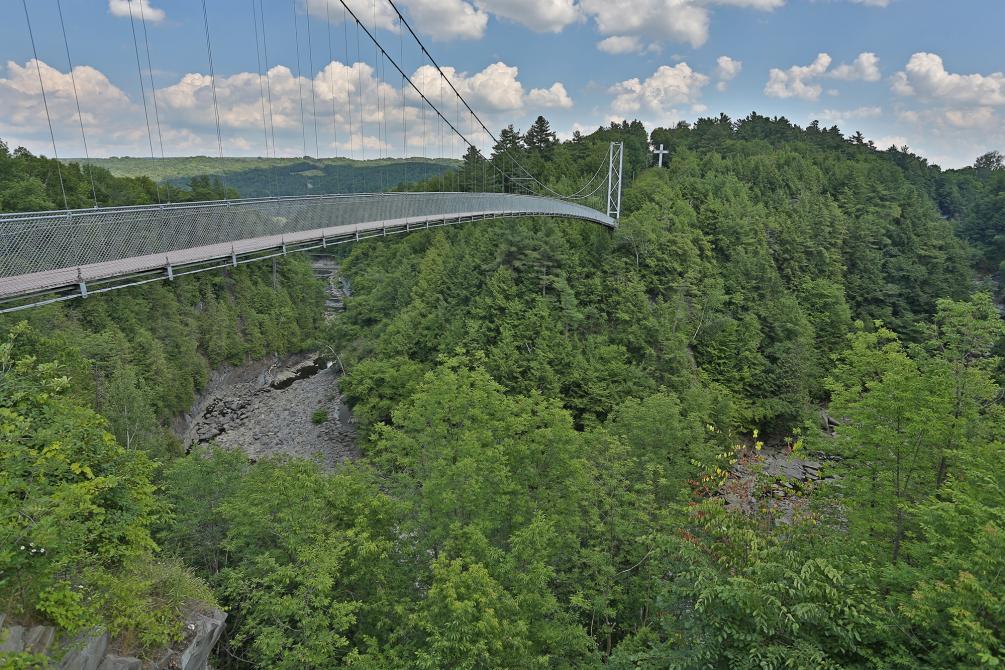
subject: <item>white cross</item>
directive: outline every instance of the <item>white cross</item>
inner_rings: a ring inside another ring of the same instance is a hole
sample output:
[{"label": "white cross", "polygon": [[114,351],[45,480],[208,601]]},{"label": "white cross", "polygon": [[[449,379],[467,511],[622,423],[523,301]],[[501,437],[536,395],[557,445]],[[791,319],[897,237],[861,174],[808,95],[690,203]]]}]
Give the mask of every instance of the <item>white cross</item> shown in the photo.
[{"label": "white cross", "polygon": [[658,155],[658,166],[662,167],[663,160],[663,156],[670,153],[669,151],[664,149],[664,145],[660,143],[659,149],[654,151],[654,154]]}]

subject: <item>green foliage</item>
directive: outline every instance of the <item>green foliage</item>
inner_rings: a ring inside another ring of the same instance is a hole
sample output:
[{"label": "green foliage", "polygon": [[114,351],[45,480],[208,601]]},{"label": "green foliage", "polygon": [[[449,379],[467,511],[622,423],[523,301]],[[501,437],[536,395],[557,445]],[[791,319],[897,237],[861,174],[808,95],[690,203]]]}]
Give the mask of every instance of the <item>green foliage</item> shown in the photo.
[{"label": "green foliage", "polygon": [[0,657],[0,670],[48,670],[51,666],[49,658],[43,654],[36,654],[24,652],[6,652],[3,657]]},{"label": "green foliage", "polygon": [[317,424],[321,424],[325,423],[329,420],[329,416],[327,410],[323,409],[319,409],[312,412],[311,419],[312,423]]},{"label": "green foliage", "polygon": [[857,502],[846,511],[855,537],[870,551],[888,551],[893,562],[897,563],[905,537],[914,527],[914,508],[945,484],[962,455],[996,437],[1002,412],[996,403],[1000,391],[990,375],[997,363],[990,355],[995,344],[1005,333],[1005,327],[987,295],[978,293],[968,302],[941,301],[927,350],[918,347],[909,353],[891,331],[881,328],[874,332],[861,331],[851,336],[849,349],[843,356],[829,383],[833,399],[830,411],[844,423],[838,432],[837,450],[846,460],[842,463],[841,496]]},{"label": "green foliage", "polygon": [[[240,455],[216,450],[177,461],[166,475],[170,499],[177,504],[176,521],[164,534],[164,545],[198,567],[220,591],[229,611],[228,644],[239,648],[256,666],[279,668],[328,668],[358,657],[391,609],[388,591],[404,577],[396,573],[394,533],[395,503],[379,491],[370,477],[358,470],[328,475],[312,462],[260,461],[251,469]],[[189,505],[189,496],[207,482],[222,487],[198,505]]]},{"label": "green foliage", "polygon": [[362,426],[367,427],[378,422],[390,422],[392,410],[403,400],[411,395],[425,372],[422,365],[403,357],[395,357],[387,359],[365,359],[352,368],[340,379],[340,390],[345,401],[353,405],[355,418]]},{"label": "green foliage", "polygon": [[891,597],[896,616],[902,616],[906,629],[898,639],[904,657],[919,659],[917,667],[933,668],[956,667],[998,667],[1005,661],[1005,615],[1000,578],[1005,568],[1005,510],[1001,505],[1004,482],[1003,444],[993,443],[967,454],[962,469],[968,474],[948,481],[942,495],[926,502],[918,511],[920,538],[909,549],[911,563],[893,573],[891,580],[898,588]]},{"label": "green foliage", "polygon": [[785,546],[778,538],[763,538],[715,501],[694,510],[685,538],[669,538],[662,560],[669,566],[680,566],[679,571],[657,587],[656,601],[663,611],[656,619],[657,631],[643,631],[638,637],[659,640],[643,652],[631,643],[611,661],[612,667],[663,668],[793,668],[802,670],[876,667],[873,648],[884,632],[883,611],[870,584],[873,575],[866,566],[843,557],[805,557]]},{"label": "green foliage", "polygon": [[[118,442],[128,450],[141,450],[161,460],[177,455],[178,445],[166,426],[173,417],[191,408],[196,392],[206,384],[210,369],[227,362],[238,364],[274,353],[284,354],[311,348],[322,322],[323,290],[306,260],[291,256],[279,265],[278,281],[274,289],[269,268],[261,266],[243,266],[224,275],[201,274],[180,278],[170,284],[157,284],[114,292],[77,303],[54,305],[18,314],[16,318],[26,318],[32,329],[21,338],[22,349],[44,361],[60,361],[70,381],[68,392],[106,417]],[[17,321],[0,319],[0,326],[13,327]]]},{"label": "green foliage", "polygon": [[[1004,326],[991,296],[971,292],[970,241],[987,271],[1005,258],[1001,174],[990,156],[974,169],[944,172],[902,149],[878,151],[860,136],[753,115],[735,122],[725,115],[648,133],[636,120],[558,142],[542,117],[526,133],[506,127],[488,158],[470,150],[459,168],[409,188],[525,191],[526,182],[498,180],[496,169],[518,161],[558,191],[572,191],[592,176],[612,141],[625,141],[624,215],[616,232],[565,221],[526,219],[458,227],[355,244],[340,271],[353,285],[343,315],[322,323],[323,294],[305,262],[285,260],[274,287],[267,268],[251,267],[34,311],[17,344],[29,378],[56,360],[70,383],[23,396],[47,409],[12,439],[22,472],[9,484],[57,507],[67,500],[45,491],[56,479],[33,480],[31,440],[82,442],[99,444],[110,460],[88,465],[91,474],[125,488],[112,502],[135,511],[128,482],[149,483],[153,470],[146,453],[169,461],[177,452],[163,425],[190,402],[211,367],[324,343],[338,353],[349,369],[340,384],[363,433],[363,462],[326,472],[319,463],[271,458],[252,464],[240,451],[197,451],[166,465],[159,500],[144,488],[145,515],[59,516],[65,524],[126,524],[126,532],[59,536],[59,559],[86,564],[90,591],[13,589],[23,574],[36,583],[61,579],[65,572],[4,571],[0,591],[23,611],[71,621],[96,610],[146,646],[168,639],[179,608],[207,596],[187,568],[207,582],[230,615],[219,667],[330,668],[886,668],[999,667],[1003,660],[1003,445],[1000,376]],[[800,482],[800,497],[780,500],[773,527],[718,499],[725,483],[787,445],[820,462],[824,480]],[[0,191],[23,203],[58,205],[46,174],[52,162],[3,150]],[[232,163],[226,184],[294,168]],[[128,199],[157,195],[151,181],[107,179]],[[304,161],[294,178],[303,183],[331,178],[335,165]],[[183,198],[224,194],[223,182],[200,177]],[[673,152],[664,169],[650,169],[649,139]],[[88,541],[112,545],[101,560],[77,555]],[[151,560],[151,530],[171,560]],[[738,446],[758,443],[735,469]],[[828,419],[828,434],[816,430],[822,407]],[[0,561],[34,559],[0,550]]]},{"label": "green foliage", "polygon": [[212,594],[177,564],[156,562],[150,529],[166,512],[151,482],[154,466],[144,452],[123,448],[108,431],[105,419],[66,396],[69,379],[58,375],[56,363],[41,363],[19,350],[18,336],[26,333],[24,326],[15,329],[0,349],[0,470],[4,475],[0,483],[0,603],[8,614],[46,619],[70,632],[97,624],[141,647],[161,645],[179,637],[185,608],[195,602],[212,603]]}]

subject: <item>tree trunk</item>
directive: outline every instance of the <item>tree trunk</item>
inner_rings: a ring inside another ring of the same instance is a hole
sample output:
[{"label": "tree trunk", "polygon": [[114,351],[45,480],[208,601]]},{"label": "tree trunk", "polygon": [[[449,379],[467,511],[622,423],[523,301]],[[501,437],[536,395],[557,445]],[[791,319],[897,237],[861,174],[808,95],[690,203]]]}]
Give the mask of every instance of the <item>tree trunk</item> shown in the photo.
[{"label": "tree trunk", "polygon": [[895,565],[898,562],[904,530],[904,513],[902,509],[898,509],[897,514],[896,530],[893,545],[892,561]]}]

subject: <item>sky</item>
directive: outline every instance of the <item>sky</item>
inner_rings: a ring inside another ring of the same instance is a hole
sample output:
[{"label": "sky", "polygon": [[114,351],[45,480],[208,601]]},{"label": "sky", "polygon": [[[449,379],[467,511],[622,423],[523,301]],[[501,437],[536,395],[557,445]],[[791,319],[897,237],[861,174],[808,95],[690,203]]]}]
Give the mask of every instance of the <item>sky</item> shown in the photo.
[{"label": "sky", "polygon": [[[961,167],[990,149],[1005,150],[1005,40],[1005,0],[395,0],[452,83],[493,132],[510,123],[524,130],[540,113],[562,138],[622,119],[640,119],[650,129],[723,113],[737,119],[754,111],[805,126],[815,119],[850,134],[859,130],[881,147],[904,145],[944,167]],[[61,0],[65,45],[56,0],[7,0],[0,4],[0,140],[52,156],[46,102],[59,156],[83,157],[85,137],[90,156],[224,156],[457,156],[464,148],[346,13],[342,0],[206,0],[213,66],[211,78],[202,0]],[[420,91],[474,144],[488,146],[491,140],[462,108],[397,21],[389,0],[344,0]],[[29,36],[26,4],[35,40],[35,53]]]}]

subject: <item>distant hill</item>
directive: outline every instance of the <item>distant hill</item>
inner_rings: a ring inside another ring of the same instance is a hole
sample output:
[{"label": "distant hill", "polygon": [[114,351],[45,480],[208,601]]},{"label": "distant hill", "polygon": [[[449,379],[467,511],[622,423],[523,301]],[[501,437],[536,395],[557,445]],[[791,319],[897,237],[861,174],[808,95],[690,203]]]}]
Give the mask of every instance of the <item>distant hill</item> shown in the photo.
[{"label": "distant hill", "polygon": [[[205,176],[220,178],[228,187],[236,189],[242,197],[262,197],[274,195],[301,195],[327,193],[371,192],[388,190],[405,183],[419,181],[440,175],[461,164],[457,160],[416,158],[402,159],[383,159],[362,161],[339,158],[323,159],[301,158],[215,158],[203,156],[156,159],[132,157],[90,159],[89,163],[109,170],[114,176],[127,177],[147,176],[159,182],[167,182],[177,186],[186,186],[192,177]],[[83,163],[83,159],[71,158],[64,161]]]}]

